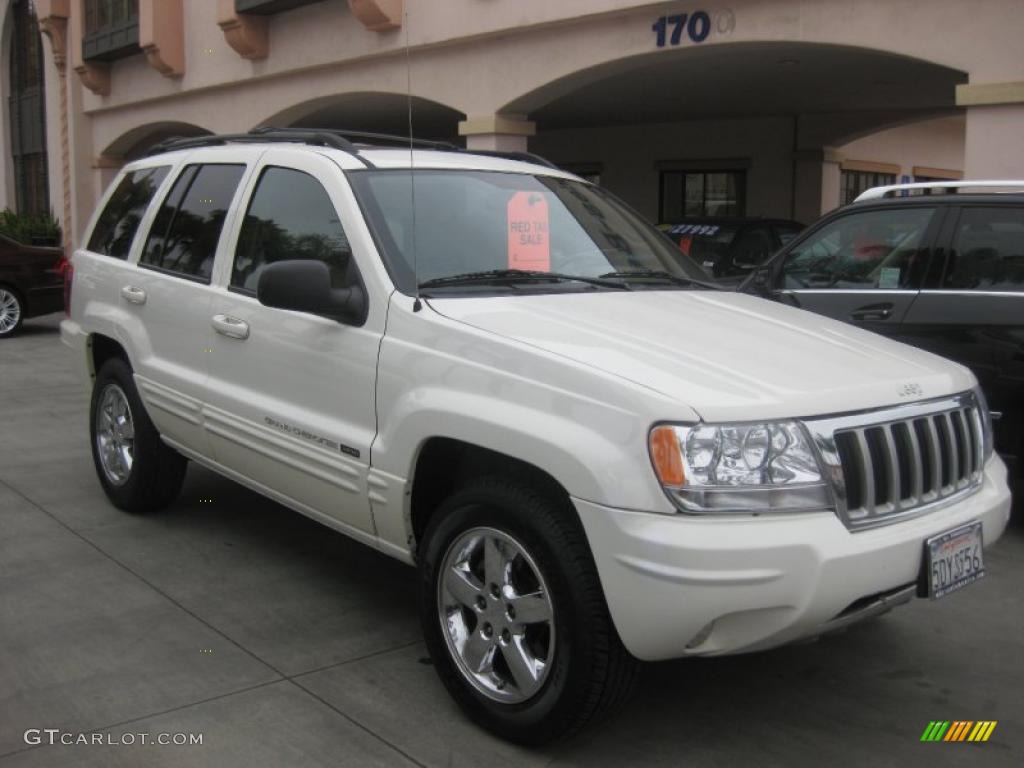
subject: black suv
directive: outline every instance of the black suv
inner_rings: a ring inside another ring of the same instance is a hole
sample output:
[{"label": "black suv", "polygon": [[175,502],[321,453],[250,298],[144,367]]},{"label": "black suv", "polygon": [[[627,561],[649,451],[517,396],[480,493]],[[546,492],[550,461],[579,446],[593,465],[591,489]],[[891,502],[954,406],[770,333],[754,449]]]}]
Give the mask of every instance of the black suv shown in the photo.
[{"label": "black suv", "polygon": [[[1024,451],[1024,182],[956,182],[952,183],[899,185],[868,190],[853,203],[824,217],[782,249],[774,258],[740,287],[795,306],[843,320],[957,361],[972,369],[984,389],[991,409],[1003,415],[996,423],[996,448],[1022,468]],[[995,186],[1017,190],[1010,193],[968,193]]]}]

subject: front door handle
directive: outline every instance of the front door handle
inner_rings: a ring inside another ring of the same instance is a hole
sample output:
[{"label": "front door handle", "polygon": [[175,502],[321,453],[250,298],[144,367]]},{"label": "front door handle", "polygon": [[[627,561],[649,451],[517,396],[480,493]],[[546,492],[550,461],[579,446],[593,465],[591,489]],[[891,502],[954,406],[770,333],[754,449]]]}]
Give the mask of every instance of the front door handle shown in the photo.
[{"label": "front door handle", "polygon": [[248,338],[249,334],[249,324],[243,320],[224,314],[216,314],[211,319],[211,323],[216,332],[227,337],[243,340]]},{"label": "front door handle", "polygon": [[138,305],[144,305],[148,297],[144,289],[129,285],[127,286],[123,286],[121,290],[121,296],[128,302]]},{"label": "front door handle", "polygon": [[893,303],[880,303],[857,308],[850,313],[851,319],[855,321],[878,321],[887,320],[892,315],[894,307]]}]

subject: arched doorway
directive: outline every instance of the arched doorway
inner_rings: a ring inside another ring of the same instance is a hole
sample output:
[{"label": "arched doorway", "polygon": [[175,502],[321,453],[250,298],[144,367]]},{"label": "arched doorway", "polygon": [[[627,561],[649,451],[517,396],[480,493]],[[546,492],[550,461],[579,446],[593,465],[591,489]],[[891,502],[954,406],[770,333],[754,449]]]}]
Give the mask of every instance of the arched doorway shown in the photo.
[{"label": "arched doorway", "polygon": [[50,213],[46,133],[45,92],[41,37],[31,0],[13,0],[10,8],[11,18],[11,32],[8,64],[9,68],[11,159],[13,172],[15,209],[18,213],[30,215],[45,215]]},{"label": "arched doorway", "polygon": [[462,113],[446,105],[417,96],[410,97],[405,94],[378,92],[354,92],[322,97],[289,107],[268,118],[260,124],[278,127],[308,127],[342,129],[390,134],[403,136],[408,134],[411,105],[413,131],[415,138],[458,142],[458,122],[465,117]]},{"label": "arched doorway", "polygon": [[[954,100],[955,85],[966,82],[967,73],[925,60],[873,48],[810,42],[751,41],[695,46],[616,59],[554,79],[505,103],[500,112],[523,115],[536,123],[537,133],[529,142],[530,149],[571,170],[599,180],[655,221],[668,222],[692,215],[718,215],[796,218],[807,223],[839,203],[841,163],[836,147],[891,125],[919,123],[958,112]],[[923,160],[910,165],[931,165]]]},{"label": "arched doorway", "polygon": [[143,155],[154,146],[168,139],[209,135],[211,131],[191,123],[176,121],[162,121],[140,125],[127,131],[106,146],[101,153],[102,156],[120,161],[130,161]]}]

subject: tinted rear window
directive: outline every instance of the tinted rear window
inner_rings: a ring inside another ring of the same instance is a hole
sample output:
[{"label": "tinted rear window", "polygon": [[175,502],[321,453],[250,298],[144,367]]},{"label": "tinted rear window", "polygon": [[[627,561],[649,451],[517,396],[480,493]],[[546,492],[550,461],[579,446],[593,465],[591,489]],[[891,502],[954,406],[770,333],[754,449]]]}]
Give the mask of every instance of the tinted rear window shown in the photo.
[{"label": "tinted rear window", "polygon": [[135,234],[150,201],[169,170],[169,166],[158,166],[130,172],[123,176],[97,221],[87,245],[88,250],[121,259],[128,257]]},{"label": "tinted rear window", "polygon": [[178,177],[154,220],[140,263],[176,274],[208,281],[212,273],[213,262],[225,217],[245,169],[241,164],[188,165]]}]

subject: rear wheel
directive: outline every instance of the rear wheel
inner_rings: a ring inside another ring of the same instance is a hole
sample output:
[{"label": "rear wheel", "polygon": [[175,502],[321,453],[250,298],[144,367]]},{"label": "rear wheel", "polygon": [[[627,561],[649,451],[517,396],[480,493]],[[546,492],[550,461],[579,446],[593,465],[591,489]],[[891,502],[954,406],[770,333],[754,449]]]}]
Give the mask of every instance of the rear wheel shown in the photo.
[{"label": "rear wheel", "polygon": [[128,363],[118,358],[112,358],[103,364],[94,382],[91,407],[90,432],[94,464],[102,487],[113,503],[120,508],[134,513],[154,511],[164,507],[177,497],[184,479],[187,463],[181,455],[162,442],[140,399]]},{"label": "rear wheel", "polygon": [[20,328],[24,319],[24,311],[21,299],[14,290],[0,285],[0,338],[14,335]]},{"label": "rear wheel", "polygon": [[567,503],[526,482],[496,477],[478,480],[452,495],[436,513],[424,534],[420,560],[422,623],[427,644],[441,681],[472,720],[503,738],[526,744],[540,744],[568,734],[615,709],[630,692],[637,663],[623,647],[611,621],[584,532]]}]

